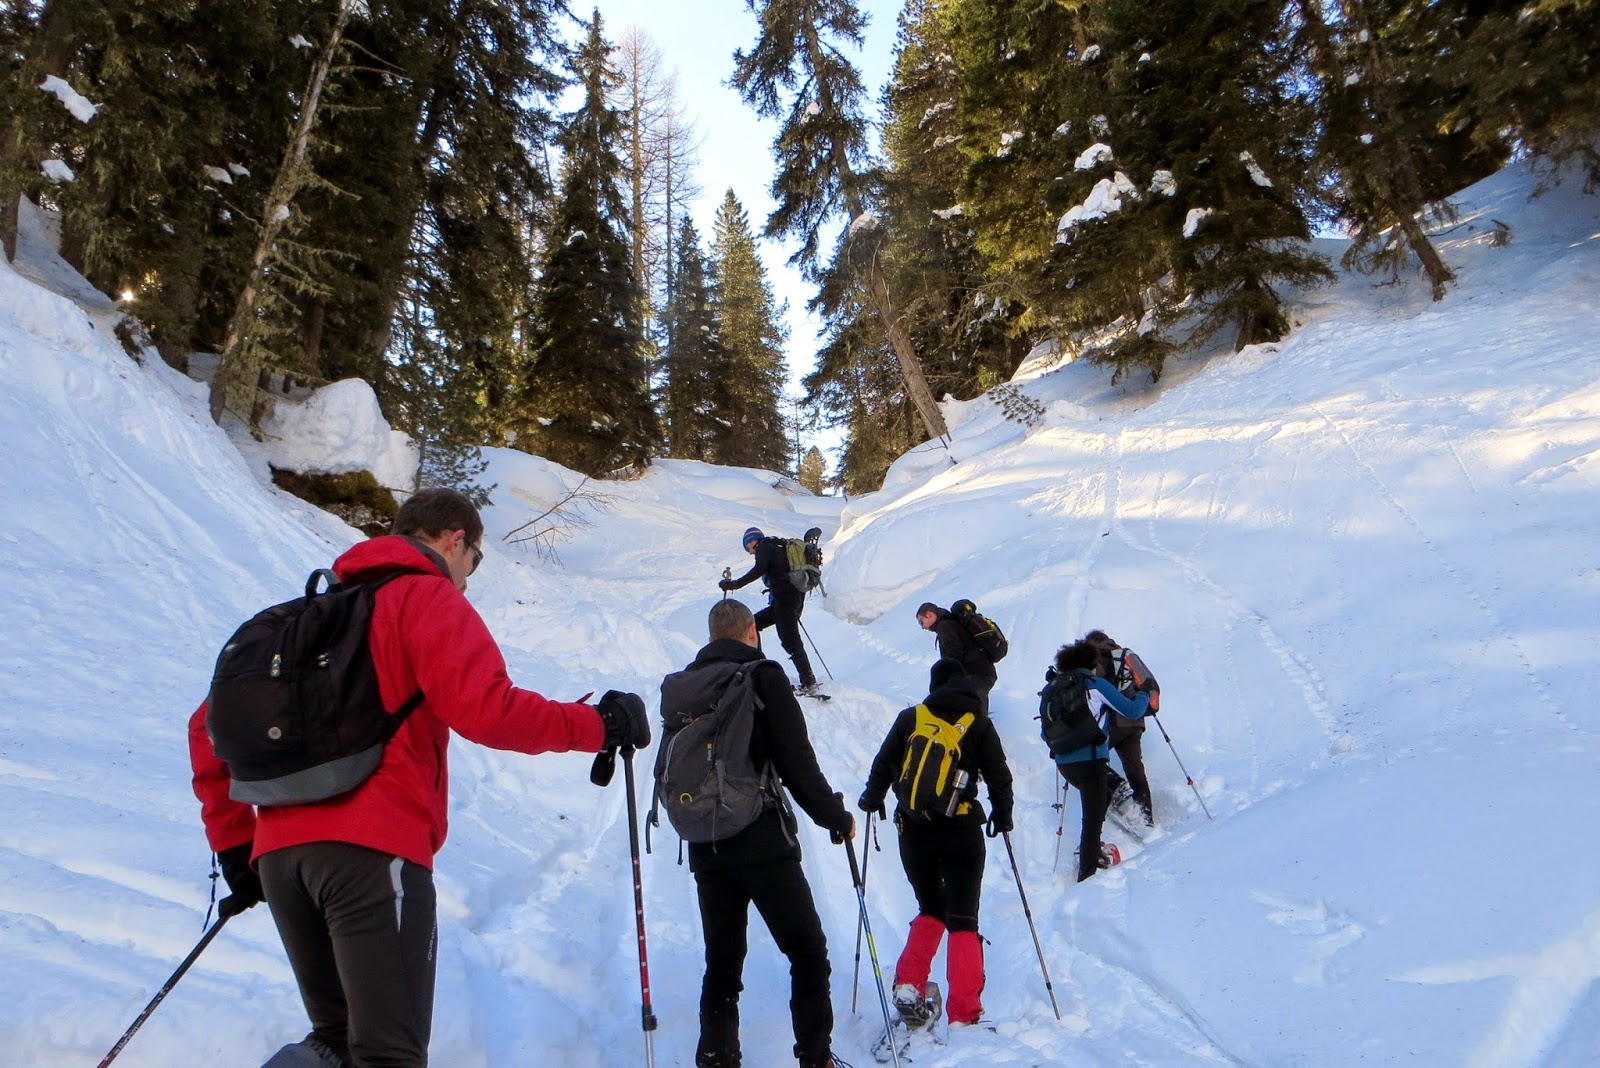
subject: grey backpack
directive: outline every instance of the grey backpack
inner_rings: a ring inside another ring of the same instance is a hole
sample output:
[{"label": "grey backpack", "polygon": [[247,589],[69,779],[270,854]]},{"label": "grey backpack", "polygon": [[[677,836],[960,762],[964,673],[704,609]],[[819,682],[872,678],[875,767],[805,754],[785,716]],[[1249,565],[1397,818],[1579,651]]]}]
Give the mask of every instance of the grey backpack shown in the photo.
[{"label": "grey backpack", "polygon": [[724,840],[746,829],[769,809],[780,806],[776,777],[770,762],[762,769],[755,769],[750,751],[755,712],[761,704],[754,690],[753,674],[766,660],[741,663],[715,662],[668,675],[661,684],[663,732],[655,766],[655,790],[650,823],[656,823],[656,809],[664,809],[672,826],[685,842],[704,843]]}]

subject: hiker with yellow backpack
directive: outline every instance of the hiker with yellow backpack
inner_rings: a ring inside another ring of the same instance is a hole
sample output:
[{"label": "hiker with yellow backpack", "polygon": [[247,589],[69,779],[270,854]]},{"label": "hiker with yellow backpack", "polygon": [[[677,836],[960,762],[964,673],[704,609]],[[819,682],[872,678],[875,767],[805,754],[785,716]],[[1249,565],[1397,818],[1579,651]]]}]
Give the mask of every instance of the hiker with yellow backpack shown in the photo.
[{"label": "hiker with yellow backpack", "polygon": [[[886,793],[893,787],[897,800],[894,820],[903,868],[915,895],[919,909],[894,972],[894,1003],[910,1031],[932,1024],[941,1010],[937,985],[928,981],[934,957],[947,930],[947,1014],[951,1024],[975,1024],[982,1014],[983,954],[978,918],[985,853],[984,831],[996,836],[1013,829],[1013,782],[998,733],[986,712],[979,683],[967,674],[959,662],[945,658],[932,665],[929,695],[919,704],[901,712],[883,741],[857,805],[864,811],[882,813]],[[977,797],[979,782],[985,783],[992,812],[988,819]]]}]

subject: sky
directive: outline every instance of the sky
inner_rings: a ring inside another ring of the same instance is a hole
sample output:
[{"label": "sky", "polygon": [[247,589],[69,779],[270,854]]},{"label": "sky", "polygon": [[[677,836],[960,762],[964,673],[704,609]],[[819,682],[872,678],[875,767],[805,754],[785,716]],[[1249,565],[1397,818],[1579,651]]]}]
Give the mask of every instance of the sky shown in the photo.
[{"label": "sky", "polygon": [[[826,594],[809,599],[803,620],[832,702],[805,706],[823,772],[852,799],[897,711],[922,697],[934,648],[913,618],[920,602],[971,598],[1011,639],[991,707],[1016,780],[1015,875],[1003,842],[990,842],[983,886],[987,1028],[953,1031],[912,1051],[917,1068],[1026,1068],[1054,1064],[1327,1068],[1363,1065],[1566,1068],[1591,1065],[1600,1042],[1600,862],[1593,849],[1600,651],[1594,519],[1600,503],[1600,374],[1592,339],[1600,295],[1600,203],[1572,182],[1530,203],[1534,179],[1519,166],[1467,190],[1440,251],[1460,280],[1437,305],[1423,280],[1355,277],[1292,298],[1293,333],[1280,343],[1185,355],[1153,386],[1111,388],[1103,371],[1037,353],[1000,395],[944,404],[952,444],[901,456],[877,493],[850,500],[782,495],[768,473],[668,460],[587,500],[548,560],[507,539],[579,479],[538,457],[490,449],[486,558],[468,590],[519,683],[565,699],[614,687],[641,693],[655,715],[661,678],[695,655],[722,568],[742,565],[741,530],[824,530]],[[0,511],[8,624],[0,640],[0,1062],[39,1068],[76,1068],[108,1051],[202,934],[210,863],[190,787],[184,730],[222,642],[245,617],[296,592],[359,533],[269,484],[272,450],[325,469],[397,459],[384,427],[367,423],[366,441],[302,434],[283,412],[278,443],[212,425],[204,390],[148,352],[134,362],[111,333],[116,312],[27,232],[16,272],[0,263]],[[455,738],[450,747],[450,837],[436,864],[440,927],[432,1063],[457,1068],[528,1064],[612,1068],[644,1062],[625,786],[591,787],[585,755],[496,753]],[[1078,799],[1057,810],[1058,779],[1038,738],[1036,692],[1057,646],[1096,626],[1138,651],[1162,684],[1162,716],[1143,742],[1159,828],[1146,842],[1110,828],[1125,861],[1079,886],[1070,879]],[[307,1026],[270,918],[260,907],[232,921],[126,1046],[117,1068],[259,1063]],[[702,948],[692,880],[665,829],[640,864],[660,1068],[692,1064]],[[882,1029],[869,953],[851,1002],[857,904],[843,851],[804,821],[804,863],[832,951],[836,1053],[861,1068]],[[754,923],[742,1011],[745,1064],[789,1064],[786,965]],[[882,967],[891,970],[915,907],[886,827],[875,850],[863,835],[868,909]],[[320,404],[353,420],[371,405],[347,385]],[[1512,243],[1494,248],[1491,219],[1510,223]]]},{"label": "sky", "polygon": [[[742,0],[598,0],[597,4],[575,4],[572,11],[585,18],[598,6],[609,37],[615,41],[628,26],[639,26],[661,50],[666,67],[676,71],[681,96],[703,139],[697,178],[704,192],[692,209],[696,226],[702,235],[711,235],[715,214],[727,189],[732,188],[749,215],[758,235],[775,204],[768,192],[775,173],[769,148],[777,132],[777,123],[759,118],[727,83],[732,75],[734,50],[754,47],[758,19]],[[800,396],[799,379],[814,367],[819,323],[805,311],[814,289],[786,262],[797,246],[763,242],[762,253],[777,300],[787,302],[788,354],[791,393]],[[890,74],[900,5],[892,0],[863,0],[858,6],[868,20],[863,47],[856,57],[872,115]],[[835,432],[823,432],[814,439],[826,449],[836,448],[840,439]]]}]

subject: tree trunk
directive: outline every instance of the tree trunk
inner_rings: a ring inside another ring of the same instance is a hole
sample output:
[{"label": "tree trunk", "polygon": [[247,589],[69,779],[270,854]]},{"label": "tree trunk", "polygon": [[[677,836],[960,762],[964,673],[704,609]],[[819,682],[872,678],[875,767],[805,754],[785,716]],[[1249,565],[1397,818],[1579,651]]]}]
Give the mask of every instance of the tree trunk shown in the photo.
[{"label": "tree trunk", "polygon": [[337,19],[313,66],[302,100],[301,114],[262,210],[259,239],[252,257],[252,265],[233,312],[210,390],[210,415],[220,425],[224,409],[231,407],[254,424],[255,367],[249,363],[249,346],[256,333],[260,302],[275,241],[289,215],[290,205],[306,181],[307,156],[324,86],[349,18],[348,0],[340,0]]}]

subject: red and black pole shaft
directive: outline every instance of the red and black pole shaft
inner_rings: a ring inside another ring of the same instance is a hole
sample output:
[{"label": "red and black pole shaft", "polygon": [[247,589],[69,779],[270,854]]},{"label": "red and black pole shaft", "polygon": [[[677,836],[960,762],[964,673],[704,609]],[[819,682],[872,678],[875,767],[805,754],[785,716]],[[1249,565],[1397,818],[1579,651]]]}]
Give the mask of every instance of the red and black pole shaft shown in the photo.
[{"label": "red and black pole shaft", "polygon": [[647,1068],[653,1068],[653,1033],[657,1028],[658,1022],[654,1013],[651,999],[645,922],[641,875],[636,791],[633,763],[634,749],[625,747],[622,752],[624,766],[630,849],[631,856],[641,994],[641,1021],[645,1042]]}]

